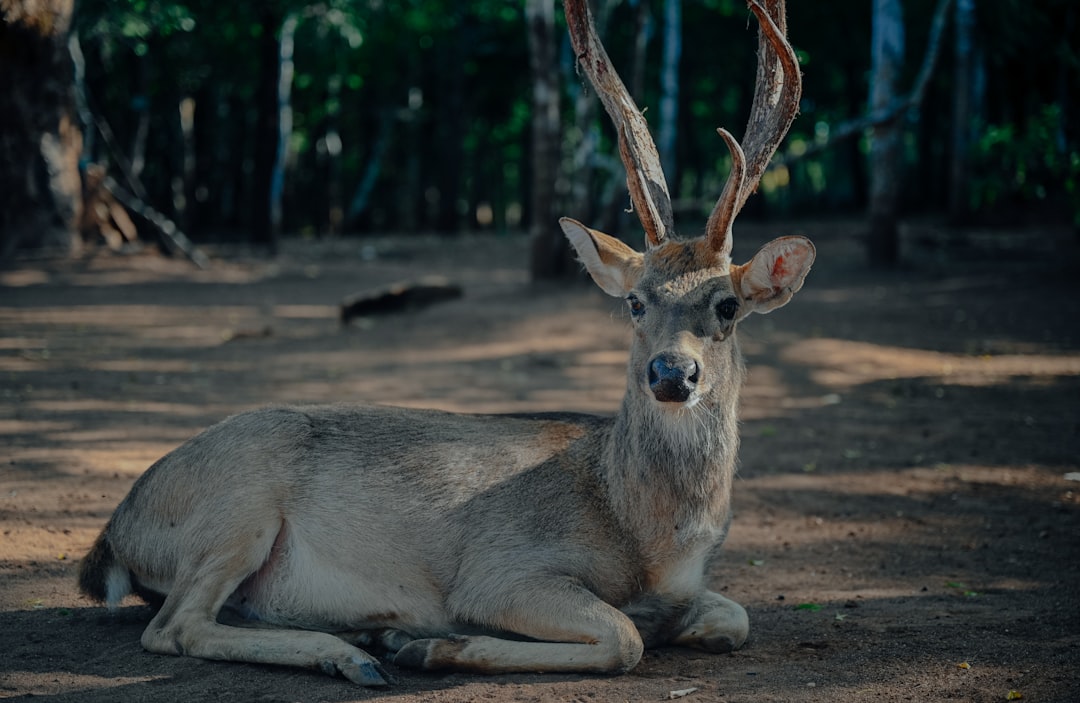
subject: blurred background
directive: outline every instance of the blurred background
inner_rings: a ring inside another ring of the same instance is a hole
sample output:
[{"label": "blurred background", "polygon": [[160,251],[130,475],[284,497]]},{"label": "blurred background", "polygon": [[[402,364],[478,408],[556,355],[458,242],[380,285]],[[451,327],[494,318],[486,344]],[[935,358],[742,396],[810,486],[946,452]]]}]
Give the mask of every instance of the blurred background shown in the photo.
[{"label": "blurred background", "polygon": [[[530,267],[534,278],[559,278],[573,271],[555,220],[566,214],[639,243],[610,124],[585,78],[576,72],[560,4],[552,0],[265,0],[247,3],[178,0],[3,0],[0,30],[0,255],[44,247],[73,252],[151,244],[198,259],[200,245],[227,242],[275,253],[283,237],[326,238],[477,232],[533,237]],[[1076,0],[793,0],[788,7],[789,35],[802,64],[805,83],[800,116],[740,220],[857,217],[869,266],[896,266],[905,223],[921,223],[943,247],[967,227],[1013,239],[1026,228],[1050,228],[1071,240],[1080,230],[1080,9]],[[741,135],[754,91],[757,32],[753,16],[739,0],[597,0],[592,13],[614,63],[653,127],[683,235],[696,235],[723,187],[730,161],[716,127]]]}]

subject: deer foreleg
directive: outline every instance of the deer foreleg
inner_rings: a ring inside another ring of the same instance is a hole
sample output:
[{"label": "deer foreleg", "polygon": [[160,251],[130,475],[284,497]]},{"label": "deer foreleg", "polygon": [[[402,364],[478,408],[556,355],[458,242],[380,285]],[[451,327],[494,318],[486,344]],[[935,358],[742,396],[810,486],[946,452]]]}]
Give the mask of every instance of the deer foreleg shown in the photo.
[{"label": "deer foreleg", "polygon": [[519,672],[567,672],[622,673],[634,667],[640,659],[643,649],[641,637],[628,617],[582,587],[537,586],[526,593],[513,595],[511,604],[489,618],[484,624],[494,629],[512,632],[540,641],[517,641],[488,636],[452,636],[448,638],[416,640],[405,645],[395,656],[394,664],[424,669],[450,669],[492,674]]},{"label": "deer foreleg", "polygon": [[392,679],[374,657],[336,637],[326,633],[298,630],[251,629],[224,625],[204,618],[194,619],[178,618],[166,623],[152,622],[142,636],[143,647],[154,653],[187,655],[206,659],[293,666],[321,670],[330,675],[340,674],[354,683],[366,686],[386,686]]},{"label": "deer foreleg", "polygon": [[712,591],[704,591],[697,598],[684,618],[682,631],[672,640],[672,644],[696,648],[716,653],[726,653],[738,648],[745,642],[749,632],[749,621],[745,609],[733,601]]}]

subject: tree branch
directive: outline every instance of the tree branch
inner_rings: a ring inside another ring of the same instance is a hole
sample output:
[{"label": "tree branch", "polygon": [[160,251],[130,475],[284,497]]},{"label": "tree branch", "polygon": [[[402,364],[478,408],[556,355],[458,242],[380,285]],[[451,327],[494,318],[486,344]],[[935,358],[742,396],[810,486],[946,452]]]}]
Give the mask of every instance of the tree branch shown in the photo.
[{"label": "tree branch", "polygon": [[939,0],[932,22],[926,50],[921,67],[910,92],[905,96],[898,98],[882,109],[871,111],[862,116],[843,122],[830,130],[827,139],[814,142],[798,154],[788,152],[774,162],[769,168],[786,167],[804,158],[821,152],[837,143],[861,134],[867,129],[888,124],[911,114],[920,108],[941,49],[942,38],[947,21],[949,8],[953,0]]},{"label": "tree branch", "polygon": [[185,256],[200,269],[209,269],[209,260],[177,226],[173,221],[147,204],[141,199],[126,190],[110,177],[106,176],[103,180],[103,186],[124,208],[140,217],[154,227],[171,253],[179,253]]}]

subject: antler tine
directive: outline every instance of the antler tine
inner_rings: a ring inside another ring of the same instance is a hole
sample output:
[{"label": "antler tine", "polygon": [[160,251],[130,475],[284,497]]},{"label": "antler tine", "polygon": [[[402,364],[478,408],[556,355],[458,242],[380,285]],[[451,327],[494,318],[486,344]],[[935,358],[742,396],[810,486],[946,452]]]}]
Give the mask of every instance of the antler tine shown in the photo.
[{"label": "antler tine", "polygon": [[[748,0],[748,6],[759,21],[759,44],[755,94],[744,138],[745,148],[737,154],[729,135],[722,134],[732,152],[733,160],[732,174],[708,221],[706,234],[713,249],[719,252],[730,252],[731,243],[729,234],[733,220],[757,186],[775,151],[787,133],[798,111],[802,87],[802,78],[795,52],[786,38],[785,0],[754,0]],[[744,160],[740,182],[733,186],[739,160]]]},{"label": "antler tine", "polygon": [[571,42],[580,66],[589,78],[618,132],[619,151],[627,173],[627,183],[631,198],[645,232],[649,247],[659,246],[674,230],[671,199],[661,166],[658,153],[649,131],[647,123],[611,64],[610,60],[595,31],[587,0],[566,0],[564,5]]},{"label": "antler tine", "polygon": [[758,0],[750,0],[748,5],[757,17],[760,24],[757,86],[744,140],[744,148],[748,164],[746,182],[750,188],[741,195],[737,210],[741,208],[758,183],[780,143],[786,135],[798,112],[802,89],[802,77],[795,52],[786,37],[785,0],[765,0],[765,6]]},{"label": "antler tine", "polygon": [[717,131],[727,144],[732,158],[732,167],[723,191],[706,224],[706,234],[710,248],[721,256],[726,257],[730,255],[732,244],[731,227],[738,209],[741,205],[738,200],[745,186],[746,162],[744,152],[732,134],[723,128],[718,128]]}]

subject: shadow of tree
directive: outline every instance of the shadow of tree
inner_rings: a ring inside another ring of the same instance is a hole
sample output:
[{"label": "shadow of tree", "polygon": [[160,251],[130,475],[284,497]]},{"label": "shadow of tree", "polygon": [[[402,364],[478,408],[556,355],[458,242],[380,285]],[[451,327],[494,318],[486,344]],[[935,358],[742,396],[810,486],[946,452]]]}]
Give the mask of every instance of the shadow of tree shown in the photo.
[{"label": "shadow of tree", "polygon": [[[524,244],[495,244],[483,251],[429,243],[373,263],[339,253],[225,267],[212,272],[133,270],[130,264],[55,265],[30,277],[4,272],[3,280],[22,284],[0,289],[0,591],[0,691],[78,701],[189,700],[192,682],[235,700],[471,700],[484,696],[545,700],[661,699],[671,690],[699,686],[698,699],[726,701],[867,700],[909,684],[912,699],[999,700],[1007,688],[1024,686],[1033,700],[1070,700],[1080,694],[1074,663],[1080,650],[1080,493],[1061,477],[1080,457],[1079,296],[1070,262],[1002,262],[877,275],[852,268],[843,236],[811,234],[819,244],[820,262],[792,306],[744,324],[740,334],[752,372],[744,392],[743,450],[732,532],[712,574],[713,584],[751,610],[753,634],[749,648],[724,658],[672,649],[651,652],[627,678],[404,674],[402,686],[389,692],[364,691],[314,673],[148,655],[137,644],[150,611],[132,606],[109,618],[74,594],[75,558],[79,556],[138,474],[185,438],[230,413],[264,403],[356,400],[479,412],[565,410],[612,413],[622,397],[629,332],[621,302],[585,289],[525,288]],[[422,272],[464,281],[466,298],[436,308],[341,329],[335,304],[348,294]]]}]

